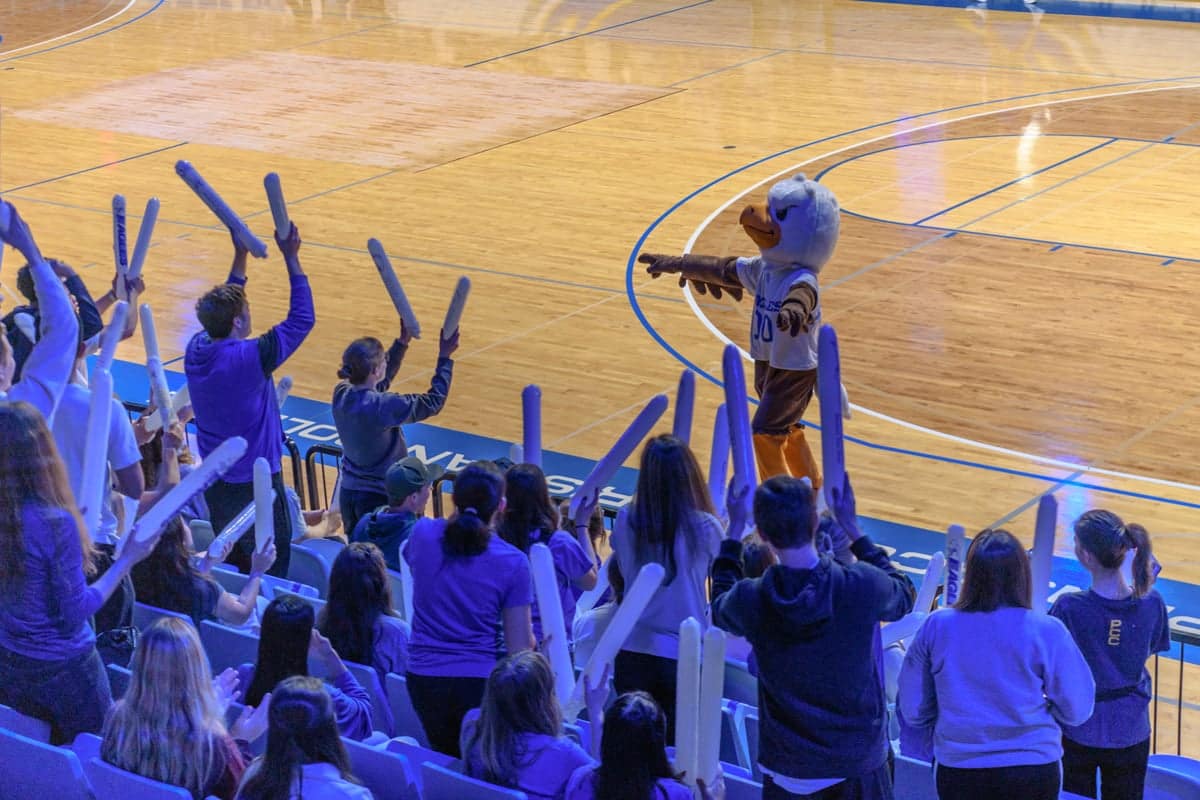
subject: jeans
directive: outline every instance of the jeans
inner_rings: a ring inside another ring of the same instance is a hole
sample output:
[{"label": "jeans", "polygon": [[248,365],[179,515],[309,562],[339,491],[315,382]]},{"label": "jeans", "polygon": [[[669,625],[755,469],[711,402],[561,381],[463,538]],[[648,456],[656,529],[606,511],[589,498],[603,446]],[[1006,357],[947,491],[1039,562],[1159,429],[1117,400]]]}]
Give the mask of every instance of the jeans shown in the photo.
[{"label": "jeans", "polygon": [[936,768],[936,783],[939,800],[1054,800],[1059,799],[1060,783],[1060,762],[1052,762],[1048,764],[984,768],[952,768],[939,763]]},{"label": "jeans", "polygon": [[1063,788],[1067,791],[1090,798],[1097,797],[1096,771],[1100,770],[1100,788],[1102,800],[1142,800],[1150,746],[1150,738],[1126,748],[1098,748],[1081,745],[1063,736]]},{"label": "jeans", "polygon": [[[230,521],[254,499],[253,483],[230,483],[219,479],[205,491],[205,498],[209,507],[210,519],[214,532],[219,534]],[[276,494],[273,508],[276,561],[267,573],[284,579],[287,575],[290,558],[290,544],[293,532],[286,494],[286,490],[281,473],[273,473],[272,486]],[[255,543],[254,527],[252,526],[235,545],[226,562],[245,574],[250,572]]]},{"label": "jeans", "polygon": [[405,675],[411,701],[431,746],[434,750],[460,758],[459,736],[463,718],[467,712],[481,704],[486,683],[486,678],[426,676],[409,673]]},{"label": "jeans", "polygon": [[64,660],[50,661],[30,658],[0,647],[0,702],[28,716],[44,720],[51,725],[51,743],[58,745],[71,743],[80,732],[100,733],[107,713],[113,701],[106,670],[97,650],[93,647],[84,653]]},{"label": "jeans", "polygon": [[343,530],[348,540],[351,540],[355,528],[360,519],[381,506],[387,505],[388,499],[385,494],[367,490],[355,490],[342,487],[339,492],[339,502],[343,523]]}]

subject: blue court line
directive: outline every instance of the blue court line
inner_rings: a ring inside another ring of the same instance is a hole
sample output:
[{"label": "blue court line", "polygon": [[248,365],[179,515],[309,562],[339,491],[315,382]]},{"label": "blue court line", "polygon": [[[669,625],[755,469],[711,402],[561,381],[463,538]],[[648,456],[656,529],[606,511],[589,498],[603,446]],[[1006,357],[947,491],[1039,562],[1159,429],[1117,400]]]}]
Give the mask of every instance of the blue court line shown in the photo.
[{"label": "blue court line", "polygon": [[[659,215],[637,238],[627,260],[625,281],[627,297],[635,316],[652,339],[680,363],[717,387],[724,388],[723,381],[698,365],[669,343],[648,320],[640,304],[634,281],[637,258],[651,234],[669,217],[697,196],[735,176],[762,164],[808,147],[902,122],[954,111],[1023,99],[1048,96],[1083,90],[1076,88],[1035,93],[972,103],[909,115],[820,138],[784,149],[752,161],[714,178],[678,200]],[[1035,473],[875,443],[856,437],[846,436],[847,440],[872,449],[994,472],[1053,482],[1060,479]],[[1116,489],[1073,480],[1066,484],[1094,491],[1200,509],[1200,505],[1149,494]],[[929,226],[921,226],[945,232],[947,238],[962,233],[1012,239],[1021,238]],[[1174,82],[1179,79],[1158,79],[1153,80],[1085,87],[1092,89],[1115,88],[1126,85]],[[1089,249],[1138,255],[1152,255],[1124,250],[1076,245]],[[887,224],[902,224],[855,214],[860,217]],[[1023,239],[1027,241],[1057,244],[1046,240]],[[757,398],[746,396],[752,404],[757,404]],[[809,426],[820,431],[819,426],[805,422]],[[1012,109],[997,109],[998,114]]]},{"label": "blue court line", "polygon": [[916,221],[913,225],[920,225],[934,218],[942,215],[980,199],[1048,171],[1056,168],[1116,142],[1118,138],[1109,138],[1109,139],[1050,165],[997,186]]},{"label": "blue court line", "polygon": [[134,23],[154,12],[164,4],[165,0],[157,0],[153,6],[135,17],[124,21],[110,28],[105,29],[74,40],[31,52],[4,58],[0,56],[0,64],[46,53],[70,46],[102,36]]},{"label": "blue court line", "polygon": [[[1037,7],[1050,14],[1181,22],[1200,22],[1200,11],[1193,7],[1103,2],[1075,0],[1038,0]],[[964,0],[859,0],[868,2],[964,9]],[[1020,0],[988,0],[987,9],[995,11],[1031,13],[1029,6]]]},{"label": "blue court line", "polygon": [[555,40],[524,48],[464,65],[464,68],[469,68],[538,50],[547,47],[630,25],[708,4],[714,0],[700,0],[696,2],[662,11],[595,29],[581,32]]},{"label": "blue court line", "polygon": [[176,143],[101,164],[77,170],[61,175],[22,185],[0,190],[6,193],[32,188],[109,167],[139,159],[181,147],[189,143],[185,141]]}]

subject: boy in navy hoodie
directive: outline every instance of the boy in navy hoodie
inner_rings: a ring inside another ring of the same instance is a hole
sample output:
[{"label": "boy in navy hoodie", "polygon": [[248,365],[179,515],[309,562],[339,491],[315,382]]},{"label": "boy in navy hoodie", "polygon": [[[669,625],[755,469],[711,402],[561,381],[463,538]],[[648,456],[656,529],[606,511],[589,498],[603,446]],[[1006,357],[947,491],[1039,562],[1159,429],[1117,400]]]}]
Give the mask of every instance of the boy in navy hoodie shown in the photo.
[{"label": "boy in navy hoodie", "polygon": [[816,549],[818,521],[814,492],[804,480],[779,475],[763,483],[755,494],[753,508],[758,533],[771,544],[781,560],[757,579],[731,581],[740,575],[740,542],[727,539],[713,569],[712,623],[751,642],[758,665],[760,732],[759,763],[764,774],[763,800],[814,798],[821,800],[890,800],[893,795],[887,762],[886,705],[881,670],[879,622],[898,620],[912,609],[916,593],[910,580],[891,565],[886,553],[861,533],[856,524],[854,497],[848,478],[841,490],[834,489],[834,516],[850,538],[857,562],[846,567]]},{"label": "boy in navy hoodie", "polygon": [[[250,308],[245,294],[247,251],[235,240],[235,258],[226,283],[211,290],[196,303],[196,314],[204,330],[194,335],[187,345],[184,366],[197,429],[197,440],[202,457],[232,436],[242,436],[249,444],[243,457],[205,492],[213,529],[219,531],[253,500],[253,462],[259,457],[265,458],[270,466],[275,493],[274,516],[276,559],[269,573],[285,577],[290,559],[291,524],[281,470],[282,426],[272,373],[298,348],[316,323],[311,290],[299,260],[300,237],[294,223],[286,239],[275,238],[287,266],[290,288],[288,317],[259,337],[251,338]],[[248,573],[255,540],[252,527],[237,543],[228,561]]]}]

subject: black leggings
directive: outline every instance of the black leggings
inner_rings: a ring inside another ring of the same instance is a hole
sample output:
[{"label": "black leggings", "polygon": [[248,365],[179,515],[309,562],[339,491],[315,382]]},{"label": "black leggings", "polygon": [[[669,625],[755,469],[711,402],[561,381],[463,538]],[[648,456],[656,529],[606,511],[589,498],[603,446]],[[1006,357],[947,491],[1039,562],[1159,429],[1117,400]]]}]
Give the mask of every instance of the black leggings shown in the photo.
[{"label": "black leggings", "polygon": [[406,678],[410,698],[432,748],[440,752],[460,758],[459,738],[462,720],[468,711],[479,706],[482,700],[486,683],[486,678],[424,676],[408,672]]},{"label": "black leggings", "polygon": [[939,800],[1054,800],[1058,800],[1060,788],[1060,765],[1058,761],[1042,765],[1016,766],[985,768],[952,768],[938,763],[936,770],[936,785]]},{"label": "black leggings", "polygon": [[[254,499],[252,483],[230,483],[219,479],[205,491],[205,497],[210,513],[210,521],[215,532],[219,533],[232,519]],[[292,537],[292,526],[285,486],[281,473],[273,473],[272,486],[276,494],[273,508],[274,530],[274,541],[276,549],[276,559],[268,574],[286,579],[290,560],[290,545]],[[243,573],[249,573],[255,545],[254,527],[252,526],[236,544],[226,561]]]},{"label": "black leggings", "polygon": [[674,720],[676,709],[677,677],[677,660],[625,650],[620,650],[614,662],[614,688],[617,694],[640,690],[649,693],[663,710],[667,721],[667,745],[674,745]]},{"label": "black leggings", "polygon": [[1089,798],[1097,797],[1096,770],[1100,770],[1100,788],[1103,800],[1142,800],[1150,746],[1150,739],[1126,748],[1098,748],[1081,745],[1063,736],[1063,781],[1065,790]]}]

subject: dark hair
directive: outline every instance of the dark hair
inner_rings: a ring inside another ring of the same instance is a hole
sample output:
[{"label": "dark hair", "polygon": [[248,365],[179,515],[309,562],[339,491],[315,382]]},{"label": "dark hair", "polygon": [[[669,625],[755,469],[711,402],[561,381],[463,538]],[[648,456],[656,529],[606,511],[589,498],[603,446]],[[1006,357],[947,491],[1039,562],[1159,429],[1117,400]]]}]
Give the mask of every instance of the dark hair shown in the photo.
[{"label": "dark hair", "polygon": [[491,522],[504,496],[505,482],[500,470],[492,462],[479,461],[466,466],[454,480],[452,497],[456,512],[448,519],[443,538],[443,549],[447,556],[476,556],[485,552],[491,533]]},{"label": "dark hair", "polygon": [[523,734],[536,734],[559,737],[562,727],[562,712],[555,694],[554,675],[547,658],[537,651],[524,650],[499,660],[488,677],[480,707],[480,714],[475,723],[465,728],[460,743],[467,774],[503,786],[516,787],[519,769],[528,761]]},{"label": "dark hair", "polygon": [[265,694],[271,691],[282,681],[293,676],[308,676],[307,659],[314,619],[313,607],[293,596],[281,595],[272,600],[263,613],[257,659],[252,680],[245,693],[244,702],[251,706],[257,706]]},{"label": "dark hair", "polygon": [[353,384],[360,384],[367,380],[371,374],[385,358],[385,351],[380,340],[374,337],[365,337],[354,340],[344,351],[342,357],[342,363],[337,373],[338,377]]},{"label": "dark hair", "polygon": [[558,512],[551,501],[545,476],[541,468],[533,464],[516,464],[508,470],[504,477],[505,487],[506,507],[496,531],[505,540],[528,555],[532,542],[548,540],[558,526]]},{"label": "dark hair", "polygon": [[19,293],[24,296],[30,305],[36,306],[38,302],[36,290],[31,271],[31,265],[27,263],[19,268],[17,272],[16,287]]},{"label": "dark hair", "polygon": [[667,719],[664,712],[651,695],[642,690],[620,695],[605,714],[601,744],[601,760],[593,775],[595,800],[652,800],[657,780],[676,777],[666,756]]},{"label": "dark hair", "polygon": [[965,612],[990,612],[1002,607],[1017,607],[1030,609],[1032,605],[1032,584],[1030,563],[1026,551],[1012,534],[1002,529],[985,529],[971,542],[966,555],[962,586],[955,608]]},{"label": "dark hair", "polygon": [[770,478],[759,486],[754,495],[753,504],[754,521],[759,534],[776,549],[789,549],[813,543],[818,526],[815,491],[801,479],[783,475]]},{"label": "dark hair", "polygon": [[693,515],[699,512],[714,513],[707,485],[694,455],[686,443],[668,433],[651,438],[643,448],[636,490],[631,505],[630,522],[636,534],[636,551],[640,562],[656,561],[666,567],[664,585],[672,582],[676,576],[675,543],[681,528],[690,538],[695,536]]},{"label": "dark hair", "polygon": [[196,302],[196,315],[203,328],[211,339],[224,339],[231,335],[235,319],[244,312],[247,302],[243,286],[228,283],[214,287]]},{"label": "dark hair", "polygon": [[211,595],[203,589],[206,583],[216,587],[211,591],[220,592],[214,579],[199,572],[192,562],[193,553],[186,543],[187,526],[182,516],[177,515],[169,521],[151,554],[132,568],[131,576],[138,601],[171,611],[189,615],[197,626],[214,612],[214,608],[205,608],[203,601]]},{"label": "dark hair", "polygon": [[1116,514],[1105,510],[1088,510],[1076,522],[1074,527],[1075,541],[1094,557],[1102,568],[1111,570],[1121,568],[1128,550],[1134,549],[1133,573],[1134,581],[1133,593],[1135,598],[1144,597],[1149,591],[1154,581],[1152,545],[1147,530],[1141,525],[1124,523]]},{"label": "dark hair", "polygon": [[618,561],[614,558],[610,557],[607,562],[607,573],[614,600],[618,604],[622,602],[626,586],[624,577],[620,571]]},{"label": "dark hair", "polygon": [[757,532],[752,532],[742,538],[743,551],[742,558],[744,577],[749,578],[758,578],[771,566],[778,563],[778,557]]},{"label": "dark hair", "polygon": [[392,609],[392,597],[385,559],[380,549],[371,542],[355,542],[342,549],[334,560],[330,573],[327,603],[319,615],[318,628],[330,641],[333,647],[343,659],[370,666],[374,661],[375,639],[375,624],[381,616],[397,616]]},{"label": "dark hair", "polygon": [[349,758],[340,737],[331,698],[321,681],[311,677],[294,676],[286,679],[275,688],[268,713],[269,723],[265,755],[250,768],[237,794],[238,800],[284,800],[292,796],[291,789],[294,782],[300,783],[297,796],[304,797],[302,765],[325,762],[336,767],[344,780],[357,782],[352,772]]}]

